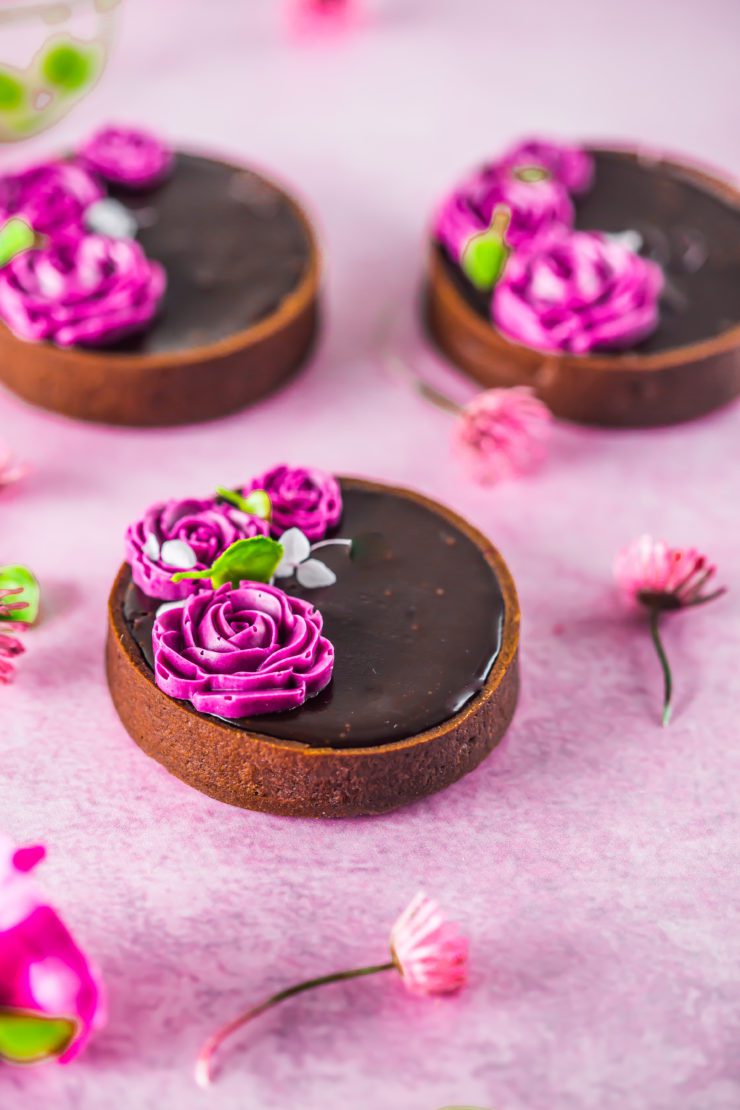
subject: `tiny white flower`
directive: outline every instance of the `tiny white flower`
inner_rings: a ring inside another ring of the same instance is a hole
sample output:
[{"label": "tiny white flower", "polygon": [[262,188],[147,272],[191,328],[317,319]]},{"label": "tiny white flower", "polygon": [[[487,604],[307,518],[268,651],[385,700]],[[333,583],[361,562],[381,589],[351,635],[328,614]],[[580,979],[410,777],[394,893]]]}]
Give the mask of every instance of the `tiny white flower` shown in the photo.
[{"label": "tiny white flower", "polygon": [[310,557],[311,549],[310,541],[299,528],[290,528],[280,536],[280,542],[283,547],[283,555],[275,573],[275,577],[290,577],[295,573],[298,565]]},{"label": "tiny white flower", "polygon": [[169,540],[162,544],[160,554],[160,561],[165,565],[180,570],[186,570],[193,569],[197,564],[197,556],[188,543],[182,540]]}]

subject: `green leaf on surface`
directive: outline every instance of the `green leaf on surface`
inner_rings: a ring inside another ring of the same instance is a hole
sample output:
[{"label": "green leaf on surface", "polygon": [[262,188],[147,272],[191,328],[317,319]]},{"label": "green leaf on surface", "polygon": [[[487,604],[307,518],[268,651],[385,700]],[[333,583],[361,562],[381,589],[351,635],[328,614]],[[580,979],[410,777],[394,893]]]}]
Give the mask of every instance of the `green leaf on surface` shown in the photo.
[{"label": "green leaf on surface", "polygon": [[24,220],[18,217],[13,217],[4,222],[0,229],[0,268],[8,263],[18,254],[33,247],[36,242],[36,236],[30,225]]}]

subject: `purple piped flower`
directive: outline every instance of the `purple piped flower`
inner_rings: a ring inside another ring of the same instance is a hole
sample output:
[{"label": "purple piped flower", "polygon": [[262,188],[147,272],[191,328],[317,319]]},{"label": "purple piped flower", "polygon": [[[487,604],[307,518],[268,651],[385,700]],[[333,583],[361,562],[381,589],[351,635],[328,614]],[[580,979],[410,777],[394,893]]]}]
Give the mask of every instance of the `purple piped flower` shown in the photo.
[{"label": "purple piped flower", "polygon": [[245,496],[252,490],[261,489],[267,491],[271,504],[271,533],[277,539],[290,528],[298,528],[313,543],[324,538],[327,532],[338,524],[342,513],[342,499],[339,484],[333,476],[317,468],[292,468],[281,464],[255,479],[242,490]]},{"label": "purple piped flower", "polygon": [[593,182],[594,168],[593,159],[583,147],[538,139],[528,139],[515,144],[504,155],[498,164],[512,171],[525,171],[531,167],[544,169],[570,193],[574,195],[581,195],[588,191]]},{"label": "purple piped flower", "polygon": [[173,500],[152,506],[141,519],[127,529],[125,540],[125,555],[131,567],[133,582],[148,595],[167,601],[181,601],[204,587],[201,581],[185,580],[175,583],[170,579],[179,570],[203,570],[211,566],[220,555],[237,540],[268,534],[268,523],[264,520],[212,499],[203,500]]},{"label": "purple piped flower", "polygon": [[156,314],[166,288],[166,273],[160,264],[148,258],[138,243],[128,240],[115,240],[97,235],[82,235],[78,238],[52,243],[47,249],[20,253],[0,273],[0,318],[21,339],[34,341],[49,340],[62,347],[77,345],[105,345],[146,328]]},{"label": "purple piped flower", "polygon": [[333,672],[334,648],[322,634],[323,618],[309,602],[285,594],[281,589],[255,582],[244,582],[235,588],[229,584],[191,597],[183,607],[166,610],[157,617],[153,631],[154,669],[156,685],[170,697],[191,701],[196,710],[228,719],[235,719],[295,709],[328,685]]},{"label": "purple piped flower", "polygon": [[535,349],[583,354],[593,350],[614,350],[632,346],[651,333],[659,323],[658,303],[663,284],[663,275],[659,266],[600,234],[557,229],[533,242],[511,256],[504,273],[493,293],[492,314],[495,325],[509,339]]},{"label": "purple piped flower", "polygon": [[0,177],[0,224],[12,216],[23,218],[37,233],[55,239],[62,237],[76,237],[83,233],[83,217],[86,208],[103,196],[103,190],[93,176],[82,166],[72,161],[56,161],[37,165],[20,172]]},{"label": "purple piped flower", "polygon": [[5,837],[0,837],[0,1010],[15,1010],[69,1019],[77,1025],[75,1035],[58,1060],[64,1064],[79,1053],[93,1030],[105,1022],[105,1010],[102,985],[97,974],[55,910],[48,905],[30,872],[44,858],[45,850],[40,845],[16,850]]},{"label": "purple piped flower", "polygon": [[574,216],[573,207],[567,191],[559,181],[547,175],[535,180],[522,179],[495,165],[477,172],[467,179],[445,200],[434,221],[434,235],[458,264],[471,238],[489,228],[495,209],[503,207],[510,211],[510,221],[505,238],[508,245],[515,248],[555,226],[572,226]]},{"label": "purple piped flower", "polygon": [[173,159],[173,151],[151,133],[143,130],[111,125],[100,129],[85,142],[78,152],[79,159],[90,169],[107,181],[133,190],[149,188],[161,182],[171,170]]}]

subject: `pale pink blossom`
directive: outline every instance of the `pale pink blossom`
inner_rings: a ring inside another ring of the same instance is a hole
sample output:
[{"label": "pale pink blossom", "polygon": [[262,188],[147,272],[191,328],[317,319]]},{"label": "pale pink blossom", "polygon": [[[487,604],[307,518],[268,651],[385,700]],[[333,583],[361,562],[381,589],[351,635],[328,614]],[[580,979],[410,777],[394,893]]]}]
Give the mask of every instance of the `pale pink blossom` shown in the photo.
[{"label": "pale pink blossom", "polygon": [[672,548],[664,541],[645,534],[622,549],[616,557],[614,571],[618,584],[627,598],[651,608],[676,609],[708,601],[718,594],[705,595],[702,591],[716,573],[716,567],[696,548]]},{"label": "pale pink blossom", "polygon": [[550,410],[537,398],[528,386],[485,390],[476,396],[461,409],[454,433],[454,445],[473,475],[482,484],[489,485],[507,477],[518,476],[532,471],[545,459],[552,421]]},{"label": "pale pink blossom", "polygon": [[393,959],[408,989],[415,993],[428,995],[451,993],[463,987],[467,981],[468,943],[458,926],[445,918],[436,903],[419,892],[393,926],[390,940]]},{"label": "pale pink blossom", "polygon": [[664,613],[705,604],[723,595],[726,589],[718,588],[705,593],[705,588],[715,576],[716,568],[705,555],[694,548],[672,548],[664,541],[655,539],[649,535],[643,535],[622,549],[615,558],[614,571],[619,588],[628,600],[643,607],[648,612],[651,637],[662,670],[664,687],[662,721],[665,726],[669,723],[672,711],[673,680],[671,669],[660,631],[660,621]]}]

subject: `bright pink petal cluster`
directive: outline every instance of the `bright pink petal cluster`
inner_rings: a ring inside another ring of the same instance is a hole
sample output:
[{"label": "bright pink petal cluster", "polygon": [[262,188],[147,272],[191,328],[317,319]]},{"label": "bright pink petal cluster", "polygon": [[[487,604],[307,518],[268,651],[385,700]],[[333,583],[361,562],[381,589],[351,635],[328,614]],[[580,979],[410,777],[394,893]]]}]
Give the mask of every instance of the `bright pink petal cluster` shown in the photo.
[{"label": "bright pink petal cluster", "polygon": [[238,540],[268,534],[268,523],[260,518],[243,512],[226,503],[211,499],[191,499],[173,500],[151,506],[142,518],[127,528],[125,540],[126,559],[130,564],[134,583],[149,596],[168,601],[182,600],[204,588],[202,581],[187,579],[174,583],[171,577],[179,570],[201,570],[209,568],[224,551]]},{"label": "bright pink petal cluster", "polygon": [[104,195],[101,186],[84,167],[73,161],[54,161],[33,166],[21,172],[0,177],[0,224],[13,215],[26,220],[37,234],[45,235],[54,239],[76,237],[83,233],[83,220],[85,209]]},{"label": "bright pink petal cluster", "polygon": [[80,148],[77,155],[83,164],[107,181],[133,189],[149,188],[162,181],[170,171],[173,161],[173,151],[155,136],[144,130],[112,125],[108,125],[95,132]]},{"label": "bright pink petal cluster", "polygon": [[538,350],[584,354],[593,350],[611,350],[629,347],[649,335],[658,324],[658,303],[663,284],[663,272],[653,261],[643,258],[620,243],[594,232],[572,232],[565,228],[558,228],[529,242],[510,257],[503,275],[493,292],[492,315],[497,328],[508,338]]},{"label": "bright pink petal cluster", "polygon": [[159,614],[153,628],[154,672],[157,686],[171,697],[189,700],[198,711],[232,719],[295,709],[320,692],[331,680],[334,661],[334,646],[322,635],[323,617],[311,604],[271,586],[255,582],[242,582],[237,588],[227,584],[214,591],[205,591],[188,599],[184,605]]},{"label": "bright pink petal cluster", "polygon": [[616,557],[614,571],[619,586],[628,599],[653,609],[678,609],[702,603],[717,595],[704,595],[703,590],[716,573],[716,566],[703,554],[694,548],[676,548],[645,534],[623,548]]},{"label": "bright pink petal cluster", "polygon": [[493,484],[504,478],[522,475],[532,471],[545,459],[552,423],[552,416],[546,405],[536,397],[531,389],[523,387],[489,389],[479,394],[462,409],[455,427],[453,443],[474,478],[484,485]]},{"label": "bright pink petal cluster", "polygon": [[325,32],[343,29],[358,16],[358,0],[288,0],[289,16],[293,30],[300,33]]},{"label": "bright pink petal cluster", "polygon": [[535,138],[520,141],[506,151],[498,164],[512,172],[523,171],[533,167],[544,169],[573,195],[581,195],[589,190],[593,182],[594,172],[593,157],[580,146]]},{"label": "bright pink petal cluster", "polygon": [[91,1033],[105,1021],[102,985],[97,974],[56,912],[45,901],[29,872],[44,858],[45,850],[39,846],[15,850],[8,840],[0,837],[0,1009],[19,1009],[75,1020],[79,1032],[60,1060],[63,1064],[78,1055]]},{"label": "bright pink petal cluster", "polygon": [[284,532],[291,528],[299,528],[312,544],[323,539],[329,529],[338,524],[342,513],[342,499],[339,484],[334,476],[317,468],[291,467],[280,465],[253,479],[242,491],[245,497],[250,492],[257,489],[265,490],[269,496],[272,508],[271,531],[274,537],[279,539]]},{"label": "bright pink petal cluster", "polygon": [[21,253],[0,271],[0,317],[19,338],[32,341],[51,340],[60,346],[108,344],[145,328],[155,316],[165,291],[166,279],[162,265],[147,258],[139,243],[129,240],[116,240],[97,235],[80,235],[75,239],[53,243],[46,249]]},{"label": "bright pink petal cluster", "polygon": [[415,993],[429,995],[455,992],[464,986],[467,981],[468,955],[468,942],[457,925],[446,920],[436,903],[419,892],[393,926],[390,940],[393,959],[408,989]]},{"label": "bright pink petal cluster", "polygon": [[555,179],[548,176],[536,181],[523,180],[494,164],[476,173],[469,178],[445,200],[435,219],[434,234],[453,260],[459,263],[471,238],[489,227],[495,208],[502,206],[509,210],[511,218],[505,237],[507,244],[515,248],[554,227],[572,225],[574,215],[573,209],[567,190]]}]

